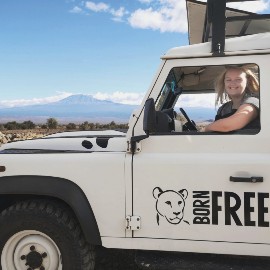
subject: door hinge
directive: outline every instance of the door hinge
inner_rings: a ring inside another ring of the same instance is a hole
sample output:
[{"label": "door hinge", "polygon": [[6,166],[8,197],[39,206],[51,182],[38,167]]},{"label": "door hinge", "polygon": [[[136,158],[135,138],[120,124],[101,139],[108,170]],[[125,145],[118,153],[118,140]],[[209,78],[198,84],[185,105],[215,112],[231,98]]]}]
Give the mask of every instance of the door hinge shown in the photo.
[{"label": "door hinge", "polygon": [[141,228],[141,217],[139,216],[126,216],[126,230],[140,230]]},{"label": "door hinge", "polygon": [[130,153],[137,153],[141,151],[141,143],[139,142],[132,141],[128,141],[127,144],[127,152]]}]

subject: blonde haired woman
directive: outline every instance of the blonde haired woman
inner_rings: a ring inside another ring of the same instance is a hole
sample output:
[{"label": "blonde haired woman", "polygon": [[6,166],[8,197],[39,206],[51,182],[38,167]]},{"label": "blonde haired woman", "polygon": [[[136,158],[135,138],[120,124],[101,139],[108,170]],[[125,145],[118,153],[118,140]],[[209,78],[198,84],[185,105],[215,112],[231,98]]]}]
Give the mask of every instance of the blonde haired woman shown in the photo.
[{"label": "blonde haired woman", "polygon": [[[216,121],[205,127],[205,131],[209,131],[228,132],[241,129],[247,129],[260,128],[259,109],[259,83],[254,73],[249,69],[242,67],[232,67],[227,68],[219,77],[216,82],[217,99],[216,102],[224,103],[218,110],[215,120]],[[225,100],[229,100],[225,104]]]}]

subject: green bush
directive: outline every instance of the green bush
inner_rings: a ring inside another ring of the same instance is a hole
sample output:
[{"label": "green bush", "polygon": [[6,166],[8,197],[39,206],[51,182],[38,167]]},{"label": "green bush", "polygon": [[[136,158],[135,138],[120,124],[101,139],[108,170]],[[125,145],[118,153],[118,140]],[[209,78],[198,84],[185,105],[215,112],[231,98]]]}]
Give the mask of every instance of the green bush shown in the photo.
[{"label": "green bush", "polygon": [[48,118],[46,123],[48,128],[51,129],[56,129],[58,125],[58,123],[56,119],[54,118]]},{"label": "green bush", "polygon": [[66,129],[69,130],[75,130],[76,128],[76,124],[74,123],[70,123],[66,125]]},{"label": "green bush", "polygon": [[21,129],[34,129],[36,126],[33,122],[29,120],[30,121],[24,121],[21,125],[20,123]]},{"label": "green bush", "polygon": [[20,124],[15,121],[10,121],[12,122],[6,122],[8,123],[4,124],[4,128],[8,130],[13,130],[20,129]]}]

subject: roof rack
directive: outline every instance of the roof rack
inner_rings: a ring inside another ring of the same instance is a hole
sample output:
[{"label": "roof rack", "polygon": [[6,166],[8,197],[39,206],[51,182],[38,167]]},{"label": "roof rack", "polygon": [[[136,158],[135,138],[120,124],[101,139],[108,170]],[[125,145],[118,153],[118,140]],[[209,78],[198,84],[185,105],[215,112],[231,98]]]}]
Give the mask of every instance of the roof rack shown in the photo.
[{"label": "roof rack", "polygon": [[244,15],[238,16],[226,17],[226,3],[232,2],[236,2],[257,1],[255,0],[207,0],[207,5],[206,9],[202,41],[205,42],[209,41],[210,37],[210,30],[212,34],[212,50],[213,56],[220,56],[224,55],[226,32],[225,34],[226,27],[226,23],[229,22],[244,21],[243,25],[238,35],[241,36],[245,35],[248,28],[252,20],[261,20],[270,19],[270,14],[259,14],[251,13]]}]

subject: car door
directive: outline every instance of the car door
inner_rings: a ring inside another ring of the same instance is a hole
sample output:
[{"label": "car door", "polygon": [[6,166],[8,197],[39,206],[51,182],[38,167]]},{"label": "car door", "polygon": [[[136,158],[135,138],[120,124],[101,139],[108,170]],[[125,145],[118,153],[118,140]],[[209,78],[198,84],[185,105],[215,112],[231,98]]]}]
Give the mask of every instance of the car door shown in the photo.
[{"label": "car door", "polygon": [[[226,253],[232,252],[232,248],[237,243],[243,243],[268,245],[270,243],[269,224],[270,217],[269,210],[270,203],[269,194],[269,150],[267,146],[267,136],[269,129],[265,126],[268,120],[264,118],[265,108],[261,99],[261,130],[256,134],[237,132],[233,134],[215,134],[199,132],[187,132],[155,133],[140,142],[140,152],[135,153],[133,159],[133,214],[141,216],[141,229],[133,232],[135,238],[146,238],[150,241],[157,239],[164,239],[177,240],[177,247],[169,241],[162,249],[191,251],[195,248],[181,247],[181,241],[188,241],[204,243],[226,243]],[[267,97],[268,93],[264,92],[267,79],[267,73],[263,68],[266,64],[265,58],[258,56],[256,62],[260,68],[260,74],[261,96]],[[197,251],[206,252],[202,245]],[[226,59],[230,63],[238,60]],[[167,68],[168,75],[172,65]],[[163,88],[157,82],[157,87]]]}]

